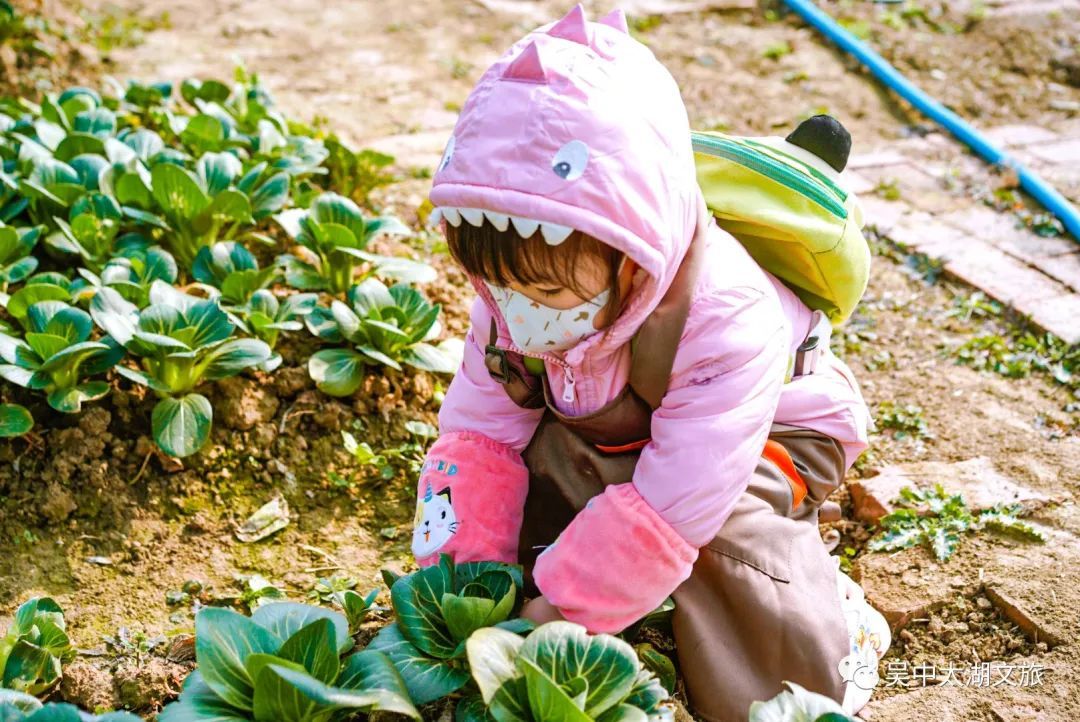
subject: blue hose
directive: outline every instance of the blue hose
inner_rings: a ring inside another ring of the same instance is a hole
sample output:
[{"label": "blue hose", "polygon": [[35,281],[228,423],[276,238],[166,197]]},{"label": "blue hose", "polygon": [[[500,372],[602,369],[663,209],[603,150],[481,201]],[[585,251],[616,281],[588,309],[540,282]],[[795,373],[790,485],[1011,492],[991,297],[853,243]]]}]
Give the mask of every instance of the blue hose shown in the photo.
[{"label": "blue hose", "polygon": [[1056,217],[1076,241],[1080,242],[1080,212],[1061,194],[1035,173],[1025,167],[1016,159],[994,144],[974,127],[913,84],[883,58],[849,32],[840,26],[826,13],[809,0],[783,0],[788,6],[840,48],[854,56],[867,67],[877,78],[927,116],[940,124],[987,161],[1013,169],[1018,175],[1021,187]]}]

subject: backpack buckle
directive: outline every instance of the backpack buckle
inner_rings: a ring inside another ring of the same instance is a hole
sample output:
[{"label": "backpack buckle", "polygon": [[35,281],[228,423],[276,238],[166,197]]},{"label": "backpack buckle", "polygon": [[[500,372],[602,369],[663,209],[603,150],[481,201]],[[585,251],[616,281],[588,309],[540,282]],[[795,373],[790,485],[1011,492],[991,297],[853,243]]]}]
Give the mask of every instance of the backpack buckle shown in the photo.
[{"label": "backpack buckle", "polygon": [[792,378],[813,374],[816,370],[821,357],[828,346],[831,337],[832,327],[828,317],[819,310],[815,310],[813,316],[816,320],[806,337],[796,350],[792,372]]}]

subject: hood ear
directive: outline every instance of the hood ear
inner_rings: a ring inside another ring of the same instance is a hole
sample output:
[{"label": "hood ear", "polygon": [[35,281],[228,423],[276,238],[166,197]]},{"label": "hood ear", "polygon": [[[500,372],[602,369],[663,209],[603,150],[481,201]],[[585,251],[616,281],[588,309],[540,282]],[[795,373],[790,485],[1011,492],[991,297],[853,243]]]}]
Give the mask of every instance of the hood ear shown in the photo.
[{"label": "hood ear", "polygon": [[520,80],[530,82],[543,83],[547,82],[546,72],[540,56],[539,50],[535,41],[530,41],[517,57],[512,61],[503,74],[503,78]]},{"label": "hood ear", "polygon": [[624,11],[621,8],[617,7],[601,18],[596,22],[615,28],[625,34],[629,34],[628,25]]},{"label": "hood ear", "polygon": [[548,30],[547,34],[589,46],[589,33],[583,4],[578,3],[562,18],[558,21]]}]

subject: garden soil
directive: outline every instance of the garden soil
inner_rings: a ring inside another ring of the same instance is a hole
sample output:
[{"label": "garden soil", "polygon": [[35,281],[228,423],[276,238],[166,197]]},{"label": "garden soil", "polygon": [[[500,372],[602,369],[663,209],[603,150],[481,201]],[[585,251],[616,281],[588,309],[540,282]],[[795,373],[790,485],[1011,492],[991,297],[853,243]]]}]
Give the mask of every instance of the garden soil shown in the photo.
[{"label": "garden soil", "polygon": [[[270,376],[251,375],[219,384],[211,392],[216,417],[211,442],[201,454],[179,463],[156,454],[147,434],[151,399],[125,381],[76,419],[60,419],[34,404],[38,427],[29,437],[0,444],[0,613],[33,594],[51,594],[63,605],[78,655],[56,696],[93,708],[120,704],[150,715],[175,694],[192,661],[190,637],[194,609],[201,603],[240,597],[244,577],[259,574],[296,598],[304,598],[318,578],[346,574],[364,591],[379,586],[379,568],[408,569],[413,482],[405,459],[392,480],[355,462],[342,446],[342,430],[380,450],[402,449],[405,457],[422,453],[422,441],[404,429],[407,421],[434,423],[446,379],[415,372],[374,375],[353,399],[333,400],[315,391],[302,365],[312,342],[302,339],[284,347],[285,368]],[[865,716],[875,720],[1080,720],[1076,613],[1080,606],[1080,513],[1073,502],[1080,485],[1080,414],[1068,391],[1045,373],[1012,380],[957,365],[950,351],[974,334],[1004,329],[1001,320],[956,312],[972,289],[928,280],[884,241],[875,238],[876,262],[865,302],[834,346],[852,366],[872,407],[885,402],[919,406],[928,436],[880,429],[851,475],[870,476],[886,465],[915,461],[957,462],[986,455],[999,473],[1054,500],[1033,517],[1051,538],[1040,545],[988,534],[968,536],[955,556],[942,564],[921,548],[888,555],[862,551],[872,529],[854,521],[845,492],[841,547],[857,555],[852,572],[875,602],[909,612],[880,673],[892,665],[1022,665],[1044,669],[1039,684],[957,685],[939,677],[916,687],[879,689]],[[258,74],[288,115],[329,128],[351,143],[394,152],[399,181],[372,194],[373,208],[418,225],[425,215],[429,178],[459,108],[479,73],[522,33],[565,12],[567,2],[436,0],[393,2],[362,0],[219,2],[208,0],[120,0],[119,9],[170,20],[138,46],[105,53],[105,70],[118,78],[177,81],[190,76],[228,78],[236,61]],[[858,152],[928,130],[917,117],[792,18],[773,18],[765,8],[726,11],[721,0],[709,11],[634,18],[634,31],[671,70],[683,89],[693,126],[750,134],[784,134],[808,114],[830,112],[847,124]],[[925,2],[922,12],[894,18],[864,2],[828,4],[920,83],[981,126],[1023,122],[1055,128],[1078,111],[1080,15],[1016,11],[984,4]],[[445,306],[447,334],[464,334],[471,294],[434,234],[422,232],[404,250],[433,258],[442,273],[426,291]],[[234,531],[252,512],[280,494],[289,503],[289,526],[261,542],[241,543]],[[173,607],[165,597],[194,580],[203,590]],[[591,17],[608,10],[608,4],[586,3]]]}]

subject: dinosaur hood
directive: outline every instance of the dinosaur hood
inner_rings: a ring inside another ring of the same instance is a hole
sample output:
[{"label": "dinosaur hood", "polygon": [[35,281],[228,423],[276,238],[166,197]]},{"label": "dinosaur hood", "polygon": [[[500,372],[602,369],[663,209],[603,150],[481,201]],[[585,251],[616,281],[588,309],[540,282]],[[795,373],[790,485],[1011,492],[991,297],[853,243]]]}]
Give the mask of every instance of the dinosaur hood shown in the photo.
[{"label": "dinosaur hood", "polygon": [[[694,233],[699,196],[687,114],[676,81],[646,46],[631,37],[621,8],[594,22],[587,21],[580,3],[559,20],[539,27],[519,40],[483,74],[465,102],[435,174],[429,197],[443,222],[481,224],[485,217],[500,230],[512,223],[526,237],[539,226],[547,242],[557,244],[575,228],[629,255],[648,275],[636,281],[627,307],[607,332],[594,335],[569,351],[566,359],[573,364],[592,344],[619,345],[626,342],[666,292]],[[484,284],[472,278],[475,288],[502,321]]]}]

